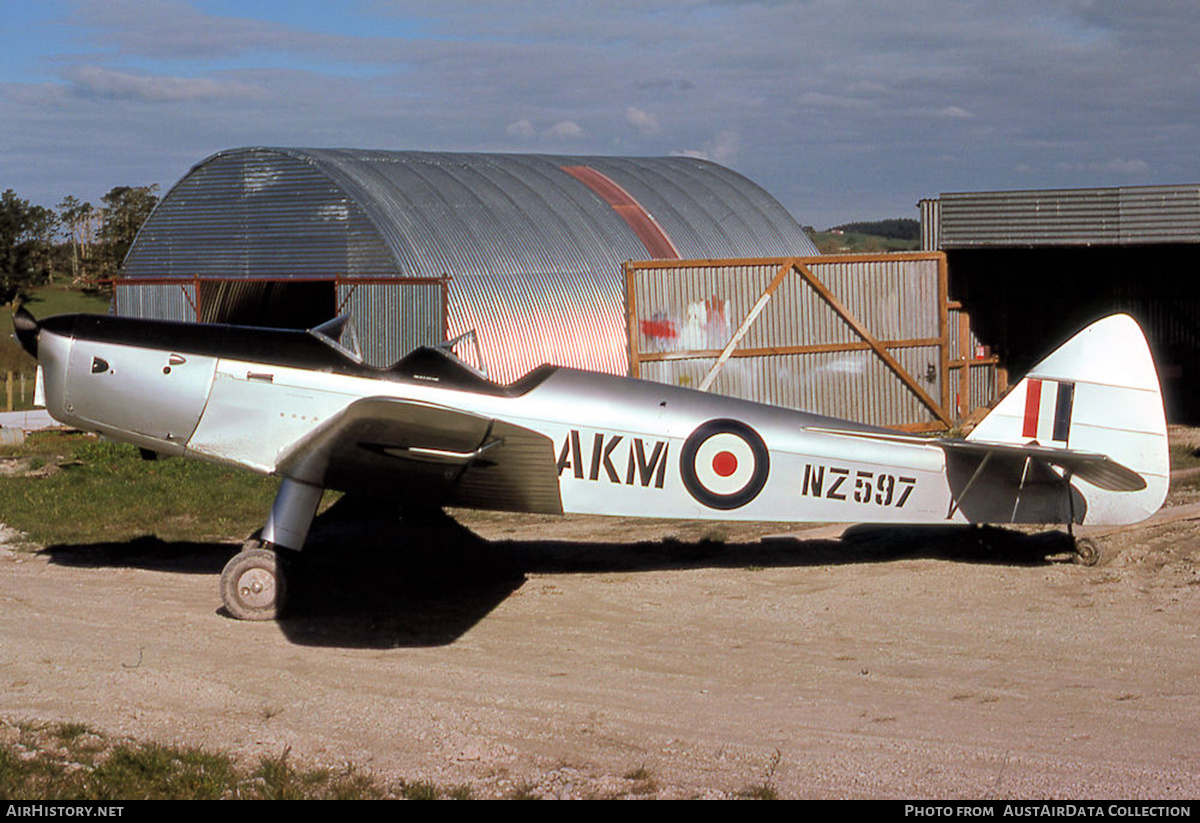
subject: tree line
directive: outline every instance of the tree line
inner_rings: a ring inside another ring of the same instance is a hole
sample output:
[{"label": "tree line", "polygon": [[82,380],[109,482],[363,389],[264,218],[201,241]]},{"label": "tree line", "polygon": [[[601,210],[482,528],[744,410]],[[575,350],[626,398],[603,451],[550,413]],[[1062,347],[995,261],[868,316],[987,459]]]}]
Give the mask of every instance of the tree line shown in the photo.
[{"label": "tree line", "polygon": [[9,188],[0,195],[0,302],[9,302],[21,291],[37,286],[59,283],[83,287],[99,287],[119,275],[122,263],[138,231],[159,200],[157,185],[132,187],[119,185],[106,193],[98,206],[68,195],[53,209],[31,203]]},{"label": "tree line", "polygon": [[877,221],[864,221],[848,223],[832,227],[829,231],[838,231],[846,233],[857,233],[866,234],[901,240],[918,240],[920,236],[920,223],[916,219],[894,218]]}]

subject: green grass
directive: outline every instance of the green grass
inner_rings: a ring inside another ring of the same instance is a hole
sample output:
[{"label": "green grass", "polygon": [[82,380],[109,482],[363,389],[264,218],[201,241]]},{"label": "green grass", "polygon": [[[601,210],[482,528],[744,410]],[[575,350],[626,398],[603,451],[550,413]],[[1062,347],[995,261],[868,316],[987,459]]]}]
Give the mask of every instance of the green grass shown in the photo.
[{"label": "green grass", "polygon": [[746,787],[736,793],[735,798],[745,800],[775,800],[779,799],[776,789],[770,783],[763,783]]},{"label": "green grass", "polygon": [[746,800],[779,800],[778,792],[774,785],[774,777],[782,759],[782,754],[780,750],[776,749],[767,767],[765,777],[761,782],[744,787],[735,793],[735,798]]},{"label": "green grass", "polygon": [[543,798],[538,794],[536,784],[528,781],[523,781],[513,786],[505,796],[505,799],[512,800],[539,800]]},{"label": "green grass", "polygon": [[175,459],[143,461],[134,447],[102,441],[90,435],[55,432],[31,433],[22,447],[0,450],[0,457],[15,458],[24,471],[0,479],[0,516],[6,524],[27,533],[32,541],[43,545],[124,541],[147,535],[166,540],[242,539],[261,524],[278,488],[278,479],[193,460]]},{"label": "green grass", "polygon": [[[14,388],[13,409],[24,410],[32,407],[32,401],[36,363],[11,336],[11,321],[6,313],[0,319],[4,327],[0,334],[0,410],[7,408],[7,391],[4,385],[9,372],[14,373]],[[42,318],[61,313],[91,313],[108,314],[111,299],[105,294],[55,287],[43,287],[29,291],[25,305],[36,317]],[[25,397],[20,394],[20,376],[25,375]]]},{"label": "green grass", "polygon": [[440,791],[436,785],[422,781],[406,784],[403,788],[403,795],[406,799],[413,800],[437,800],[440,796]]},{"label": "green grass", "polygon": [[81,313],[108,314],[111,303],[111,296],[106,293],[48,286],[32,290],[27,295],[26,308],[39,318],[65,313]]},{"label": "green grass", "polygon": [[189,798],[194,799],[221,799],[235,779],[234,767],[229,758],[192,748],[181,749],[153,744],[136,746],[121,745],[112,750],[85,779],[82,787],[87,798],[100,800]]},{"label": "green grass", "polygon": [[822,254],[874,253],[918,250],[919,240],[905,240],[851,232],[842,233],[824,232],[815,232],[811,237]]},{"label": "green grass", "polygon": [[381,799],[389,796],[369,776],[351,771],[338,775],[327,769],[297,770],[287,762],[287,751],[282,758],[262,760],[250,776],[250,785],[244,790],[239,786],[232,797],[238,799],[264,799],[287,800],[322,799]]},{"label": "green grass", "polygon": [[622,775],[627,780],[633,781],[634,785],[631,790],[632,794],[636,796],[644,796],[653,794],[657,791],[658,787],[651,771],[646,766],[640,766]]},{"label": "green grass", "polygon": [[54,732],[55,736],[62,744],[69,744],[86,734],[91,734],[92,730],[86,724],[80,723],[63,723],[55,727]]},{"label": "green grass", "polygon": [[[339,772],[323,769],[301,769],[288,764],[287,752],[278,758],[260,760],[254,767],[243,767],[230,756],[197,748],[111,741],[79,724],[44,725],[26,724],[0,724],[0,798],[15,800],[90,800],[105,801],[147,799],[385,799],[397,796],[369,776],[350,769]],[[433,798],[462,796],[462,786],[444,792],[430,784],[425,784]]]},{"label": "green grass", "polygon": [[0,720],[0,800],[81,800],[112,801],[146,799],[308,800],[319,799],[389,799],[464,800],[474,798],[474,789],[468,784],[442,786],[426,781],[402,781],[390,785],[349,765],[338,770],[298,767],[289,762],[290,748],[277,757],[262,759],[253,764],[243,764],[227,754],[191,747],[112,740],[80,723],[46,724]]}]

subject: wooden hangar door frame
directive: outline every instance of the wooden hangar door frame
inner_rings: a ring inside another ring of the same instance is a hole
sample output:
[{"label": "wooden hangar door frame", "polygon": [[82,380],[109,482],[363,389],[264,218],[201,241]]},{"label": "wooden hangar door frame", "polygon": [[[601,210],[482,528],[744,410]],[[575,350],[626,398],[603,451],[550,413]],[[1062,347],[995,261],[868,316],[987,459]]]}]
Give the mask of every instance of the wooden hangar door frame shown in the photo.
[{"label": "wooden hangar door frame", "polygon": [[624,269],[630,375],[910,431],[940,431],[978,416],[1005,390],[1005,374],[996,356],[971,333],[970,319],[961,305],[948,299],[946,259],[941,251],[866,255],[835,255],[756,259],[628,262]]}]

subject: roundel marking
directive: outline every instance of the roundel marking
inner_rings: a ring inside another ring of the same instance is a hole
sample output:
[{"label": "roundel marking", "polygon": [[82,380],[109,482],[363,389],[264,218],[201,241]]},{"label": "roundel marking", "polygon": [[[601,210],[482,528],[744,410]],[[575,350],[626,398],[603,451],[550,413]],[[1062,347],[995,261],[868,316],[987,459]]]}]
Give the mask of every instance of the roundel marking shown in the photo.
[{"label": "roundel marking", "polygon": [[695,429],[685,442],[681,451],[680,466],[681,475],[685,488],[699,502],[713,509],[730,510],[746,505],[760,493],[768,478],[770,458],[764,442],[755,430],[746,424],[736,420],[720,419],[706,422]]},{"label": "roundel marking", "polygon": [[722,451],[714,456],[712,463],[713,472],[722,477],[728,477],[736,472],[738,465],[737,456],[728,451]]}]

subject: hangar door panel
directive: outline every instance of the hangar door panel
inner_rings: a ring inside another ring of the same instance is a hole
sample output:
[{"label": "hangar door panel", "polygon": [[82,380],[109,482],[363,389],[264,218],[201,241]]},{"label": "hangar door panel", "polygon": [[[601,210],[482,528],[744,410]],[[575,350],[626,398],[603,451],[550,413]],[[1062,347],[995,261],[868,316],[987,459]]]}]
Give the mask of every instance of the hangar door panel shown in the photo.
[{"label": "hangar door panel", "polygon": [[391,278],[370,281],[340,280],[337,287],[338,314],[349,314],[353,319],[362,356],[367,363],[377,366],[389,366],[417,347],[437,345],[445,340],[446,318],[445,281],[441,278]]}]

